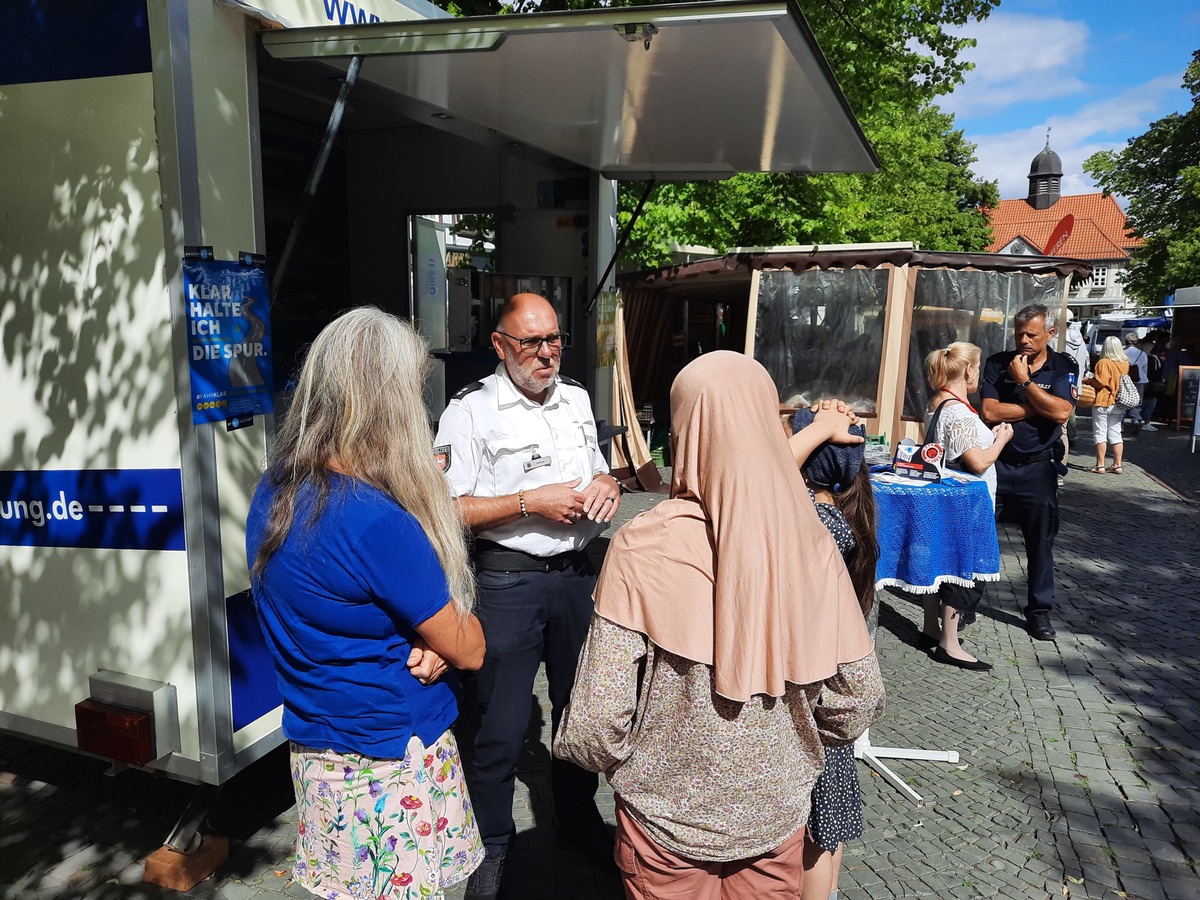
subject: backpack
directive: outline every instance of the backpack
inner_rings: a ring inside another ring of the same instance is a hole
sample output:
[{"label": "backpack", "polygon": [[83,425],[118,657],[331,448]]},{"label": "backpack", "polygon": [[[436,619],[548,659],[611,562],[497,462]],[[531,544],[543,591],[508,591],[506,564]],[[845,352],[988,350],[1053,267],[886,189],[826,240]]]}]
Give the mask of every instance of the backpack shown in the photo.
[{"label": "backpack", "polygon": [[1163,380],[1162,375],[1162,361],[1155,355],[1152,353],[1147,354],[1147,373],[1149,382],[1158,382]]},{"label": "backpack", "polygon": [[1129,367],[1128,376],[1135,384],[1140,382],[1141,365],[1144,364],[1147,354],[1143,351],[1139,350],[1142,356],[1143,363],[1134,363],[1131,358]]}]

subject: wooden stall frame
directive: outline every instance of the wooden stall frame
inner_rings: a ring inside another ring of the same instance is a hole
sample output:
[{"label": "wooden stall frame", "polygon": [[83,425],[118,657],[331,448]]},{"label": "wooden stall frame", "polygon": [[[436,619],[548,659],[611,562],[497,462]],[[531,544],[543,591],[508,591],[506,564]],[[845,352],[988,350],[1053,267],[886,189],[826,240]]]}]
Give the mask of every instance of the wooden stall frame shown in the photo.
[{"label": "wooden stall frame", "polygon": [[744,344],[744,354],[753,359],[756,334],[757,313],[761,276],[761,269],[756,269],[751,272],[751,280],[747,299],[748,305],[746,324],[746,334]]},{"label": "wooden stall frame", "polygon": [[[908,250],[914,259],[904,261],[884,259],[870,265],[865,263],[833,264],[829,269],[890,268],[884,312],[883,340],[874,415],[864,414],[862,418],[871,422],[868,426],[873,432],[886,434],[890,453],[904,437],[920,439],[924,430],[921,419],[905,418],[903,405],[908,376],[908,356],[911,346],[915,306],[915,283],[921,270],[954,270],[966,273],[1009,269],[1013,266],[991,266],[992,254],[978,254],[982,263],[961,266],[946,264],[938,253],[923,253],[905,242],[867,246],[870,251]],[[744,352],[752,358],[755,353],[758,306],[762,272],[790,269],[797,275],[812,268],[825,269],[805,259],[773,266],[765,263],[761,268],[751,268],[747,304]],[[1070,287],[1074,279],[1070,272],[1061,274],[1060,301],[1046,304],[1058,310],[1056,347],[1065,347],[1065,316]],[[803,252],[810,254],[823,249],[845,251],[864,248],[859,245],[827,246],[814,245],[802,247],[772,248],[755,248],[753,253],[764,255]],[[1045,274],[1042,270],[1027,265],[1015,267],[1016,271]],[[971,254],[943,254],[957,258]],[[1076,262],[1069,260],[1051,260],[1051,262]],[[696,265],[713,265],[710,260]]]},{"label": "wooden stall frame", "polygon": [[1069,293],[1073,277],[1068,273],[1062,277],[1062,296],[1058,319],[1056,348],[1060,352],[1066,352],[1066,337],[1068,326],[1067,318]]},{"label": "wooden stall frame", "polygon": [[[907,361],[912,325],[912,304],[907,300],[914,295],[917,269],[907,264],[891,267],[887,291],[881,364],[878,383],[876,405],[879,427],[887,432],[890,454],[903,436],[902,431],[903,394],[907,375]],[[889,353],[888,348],[899,346],[899,353]]]}]

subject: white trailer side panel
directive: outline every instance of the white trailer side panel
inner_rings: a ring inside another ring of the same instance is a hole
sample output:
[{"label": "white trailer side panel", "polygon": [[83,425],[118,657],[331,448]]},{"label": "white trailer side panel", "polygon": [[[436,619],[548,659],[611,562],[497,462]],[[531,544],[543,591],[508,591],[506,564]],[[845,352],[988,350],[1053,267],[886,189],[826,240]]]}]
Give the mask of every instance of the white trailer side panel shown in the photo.
[{"label": "white trailer side panel", "polygon": [[[0,324],[5,349],[0,358],[0,389],[6,410],[0,428],[0,470],[24,473],[54,472],[59,479],[99,470],[162,471],[178,480],[180,458],[171,357],[152,80],[148,73],[10,85],[0,88],[0,116],[7,134],[20,137],[0,144]],[[146,550],[51,546],[60,524],[51,518],[39,527],[31,516],[25,546],[0,545],[0,587],[6,627],[0,630],[0,725],[73,744],[74,703],[88,696],[88,676],[103,667],[176,684],[186,752],[196,753],[188,573],[183,551],[155,549],[154,528],[144,531]],[[81,502],[80,516],[154,517],[152,510],[112,512],[120,497],[40,497],[50,515],[52,500]]]}]

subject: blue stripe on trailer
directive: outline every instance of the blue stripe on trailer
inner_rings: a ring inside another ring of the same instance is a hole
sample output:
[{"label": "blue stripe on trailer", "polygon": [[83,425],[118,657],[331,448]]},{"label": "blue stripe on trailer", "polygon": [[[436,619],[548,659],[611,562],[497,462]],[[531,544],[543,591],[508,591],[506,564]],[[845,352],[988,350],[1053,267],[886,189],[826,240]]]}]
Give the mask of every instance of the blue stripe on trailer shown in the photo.
[{"label": "blue stripe on trailer", "polygon": [[149,550],[185,550],[181,473],[179,469],[0,471],[0,545]]},{"label": "blue stripe on trailer", "polygon": [[152,60],[146,0],[4,0],[0,5],[0,85],[48,82],[150,72]]},{"label": "blue stripe on trailer", "polygon": [[249,590],[226,598],[226,615],[229,652],[229,669],[233,727],[235,732],[251,724],[284,703],[278,684],[274,663],[261,628]]}]

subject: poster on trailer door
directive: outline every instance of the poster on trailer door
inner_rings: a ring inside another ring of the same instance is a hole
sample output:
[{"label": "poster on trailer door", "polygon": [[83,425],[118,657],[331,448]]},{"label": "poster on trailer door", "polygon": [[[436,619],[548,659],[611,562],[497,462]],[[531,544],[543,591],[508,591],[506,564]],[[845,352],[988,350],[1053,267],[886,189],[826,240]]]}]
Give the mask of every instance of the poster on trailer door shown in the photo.
[{"label": "poster on trailer door", "polygon": [[211,248],[190,248],[182,263],[191,383],[192,423],[199,424],[273,412],[273,394],[269,315],[269,288],[264,258],[244,253],[240,262],[212,260]]}]

